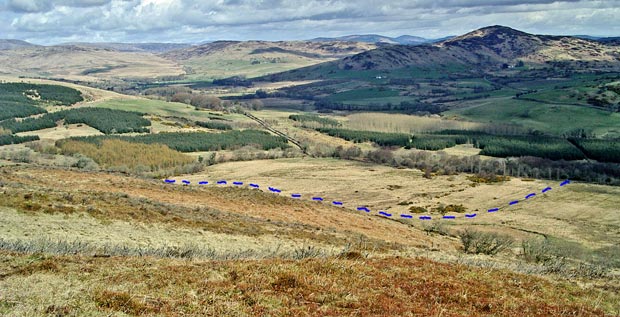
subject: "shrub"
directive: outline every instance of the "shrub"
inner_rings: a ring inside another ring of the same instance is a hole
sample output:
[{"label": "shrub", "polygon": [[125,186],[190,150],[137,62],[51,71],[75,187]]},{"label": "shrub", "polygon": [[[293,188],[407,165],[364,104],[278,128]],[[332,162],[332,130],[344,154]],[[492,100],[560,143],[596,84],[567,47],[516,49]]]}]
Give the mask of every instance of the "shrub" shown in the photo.
[{"label": "shrub", "polygon": [[468,229],[466,229],[458,233],[458,235],[463,245],[463,251],[467,253],[494,255],[512,246],[514,240],[509,236],[497,233],[483,232]]},{"label": "shrub", "polygon": [[548,262],[554,258],[551,252],[551,246],[548,240],[545,238],[544,240],[536,239],[531,239],[522,241],[521,248],[522,246],[522,255],[524,259],[528,262],[540,263],[544,263]]},{"label": "shrub", "polygon": [[419,214],[428,213],[427,209],[423,207],[419,206],[413,206],[409,207],[409,213],[414,213]]},{"label": "shrub", "polygon": [[450,213],[463,213],[467,212],[467,208],[461,204],[455,205],[457,204],[444,205],[442,204],[437,207],[432,209],[433,212],[437,212],[443,215],[443,214]]}]

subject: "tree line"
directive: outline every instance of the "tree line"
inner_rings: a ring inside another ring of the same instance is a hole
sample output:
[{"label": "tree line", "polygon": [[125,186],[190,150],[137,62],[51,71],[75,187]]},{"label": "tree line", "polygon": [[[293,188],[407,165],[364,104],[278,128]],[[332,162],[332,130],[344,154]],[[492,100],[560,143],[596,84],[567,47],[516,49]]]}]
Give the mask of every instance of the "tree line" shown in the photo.
[{"label": "tree line", "polygon": [[[152,134],[133,136],[95,136],[71,138],[70,140],[74,140],[98,144],[104,140],[115,139],[136,143],[153,144],[157,143],[166,145],[170,148],[182,152],[213,151],[238,149],[245,146],[254,146],[261,149],[266,150],[278,148],[284,149],[289,147],[286,138],[282,137],[274,136],[264,131],[256,130],[244,130],[242,131],[234,130],[221,133],[191,132],[176,132]],[[61,140],[56,144],[60,147],[63,141]]]},{"label": "tree line", "polygon": [[92,108],[79,108],[49,113],[37,118],[28,118],[20,121],[13,119],[0,122],[0,127],[11,131],[15,133],[38,130],[42,129],[55,127],[58,121],[63,120],[67,124],[72,124],[79,123],[86,124],[106,134],[137,132],[149,132],[150,121],[142,117],[141,113],[119,110],[103,108]]},{"label": "tree line", "polygon": [[380,146],[394,146],[436,151],[462,144],[472,144],[481,150],[480,154],[495,157],[519,157],[528,156],[544,158],[554,160],[580,160],[588,158],[603,162],[620,162],[620,141],[616,139],[594,139],[572,138],[568,139],[560,137],[537,135],[494,135],[479,131],[446,130],[433,133],[408,135],[410,134],[353,130],[338,128],[317,128],[316,130],[323,133],[357,143],[362,142],[372,142]]},{"label": "tree line", "polygon": [[14,144],[18,144],[33,141],[39,140],[39,137],[35,135],[36,136],[25,136],[5,135],[0,135],[0,146]]}]

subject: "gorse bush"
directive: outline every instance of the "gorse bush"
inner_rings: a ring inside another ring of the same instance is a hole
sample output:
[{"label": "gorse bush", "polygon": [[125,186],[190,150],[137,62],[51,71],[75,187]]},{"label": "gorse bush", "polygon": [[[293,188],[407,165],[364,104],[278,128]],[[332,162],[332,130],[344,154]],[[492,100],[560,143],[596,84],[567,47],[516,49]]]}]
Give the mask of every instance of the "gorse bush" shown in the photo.
[{"label": "gorse bush", "polygon": [[464,253],[494,255],[512,246],[514,240],[509,236],[497,233],[483,232],[468,229],[459,232],[458,235],[462,243]]},{"label": "gorse bush", "polygon": [[552,254],[551,245],[547,239],[531,239],[527,240],[523,240],[521,244],[523,258],[528,262],[541,263],[548,262],[554,258],[554,255]]}]

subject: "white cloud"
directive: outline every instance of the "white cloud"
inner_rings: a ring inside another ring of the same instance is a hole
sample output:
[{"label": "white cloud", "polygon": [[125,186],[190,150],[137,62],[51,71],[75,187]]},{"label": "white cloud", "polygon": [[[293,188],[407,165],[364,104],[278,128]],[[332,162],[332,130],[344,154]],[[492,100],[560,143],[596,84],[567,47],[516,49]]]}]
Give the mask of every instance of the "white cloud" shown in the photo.
[{"label": "white cloud", "polygon": [[219,39],[301,39],[314,37],[366,33],[378,33],[392,36],[406,34],[433,37],[464,33],[473,29],[494,24],[500,24],[535,33],[560,34],[620,35],[620,23],[617,18],[620,14],[620,0],[577,1],[527,0],[523,1],[511,0],[384,0],[378,6],[376,0],[345,1],[341,0],[215,0],[208,1],[188,0],[56,0],[52,1],[30,0],[0,0],[0,20],[12,21],[4,31],[0,31],[0,37],[14,37],[33,40],[38,43],[53,43],[70,39],[116,41],[201,41]]}]

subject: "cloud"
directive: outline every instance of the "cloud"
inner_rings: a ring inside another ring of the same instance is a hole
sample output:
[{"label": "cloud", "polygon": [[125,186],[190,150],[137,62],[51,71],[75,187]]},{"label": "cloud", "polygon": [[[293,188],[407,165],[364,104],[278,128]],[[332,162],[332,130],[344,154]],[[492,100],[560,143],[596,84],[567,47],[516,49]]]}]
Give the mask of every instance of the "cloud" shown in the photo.
[{"label": "cloud", "polygon": [[3,5],[0,8],[10,11],[18,13],[49,12],[58,6],[79,7],[84,7],[101,6],[110,2],[112,0],[59,0],[55,1],[45,0],[5,0]]},{"label": "cloud", "polygon": [[366,33],[378,33],[393,36],[404,34],[434,37],[463,33],[486,25],[499,24],[535,33],[567,34],[620,35],[620,23],[616,17],[620,15],[620,0],[566,0],[562,1],[544,0],[385,0],[378,3],[374,0],[215,0],[209,1],[187,0],[6,0],[0,3],[0,19],[10,22],[5,31],[0,31],[0,35],[32,40],[38,43],[53,43],[67,40],[140,41],[150,41],[199,42],[218,39],[256,39],[279,40]]}]

